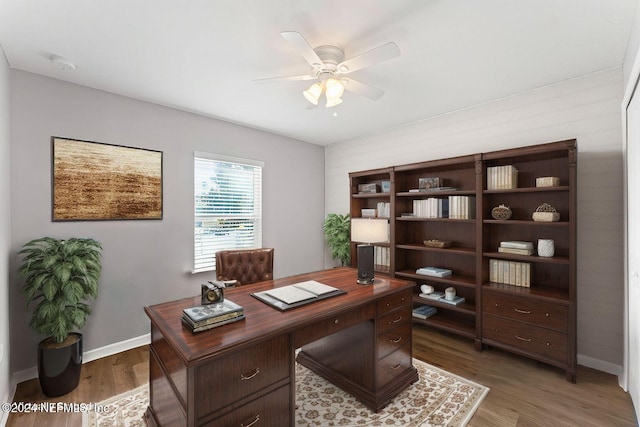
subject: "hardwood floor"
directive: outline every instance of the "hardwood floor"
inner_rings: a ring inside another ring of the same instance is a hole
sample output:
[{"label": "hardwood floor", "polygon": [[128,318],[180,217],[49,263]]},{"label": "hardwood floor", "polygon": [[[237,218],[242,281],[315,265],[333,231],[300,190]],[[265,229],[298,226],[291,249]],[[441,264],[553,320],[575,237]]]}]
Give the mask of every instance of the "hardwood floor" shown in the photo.
[{"label": "hardwood floor", "polygon": [[[113,396],[147,383],[149,376],[148,365],[149,355],[147,345],[121,353],[83,364],[81,381],[78,387],[70,393],[61,397],[49,398],[43,395],[37,379],[28,381],[18,384],[13,402],[59,402],[96,403]],[[38,427],[42,426],[63,427],[78,427],[82,425],[82,413],[57,412],[59,413],[11,413],[5,427]]]},{"label": "hardwood floor", "polygon": [[[414,347],[414,357],[424,360],[431,364],[489,387],[490,391],[470,422],[469,427],[579,426],[583,427],[638,426],[630,396],[620,388],[616,377],[599,371],[579,366],[576,385],[566,381],[564,371],[495,349],[476,352],[470,340],[416,326],[413,333]],[[143,384],[148,381],[148,350],[146,346],[84,364],[82,380],[78,388],[69,394],[58,398],[46,398],[41,392],[37,380],[28,381],[18,385],[14,402],[64,402],[95,403]],[[57,413],[32,413],[28,414],[10,414],[6,427],[38,426],[81,426],[81,414]]]},{"label": "hardwood floor", "polygon": [[445,370],[489,387],[490,391],[469,423],[468,427],[549,426],[579,426],[583,427],[638,426],[630,396],[618,386],[618,377],[578,365],[576,385],[567,381],[563,370],[492,348],[479,352],[475,351],[470,340],[419,326],[414,326],[413,341],[413,356]]}]

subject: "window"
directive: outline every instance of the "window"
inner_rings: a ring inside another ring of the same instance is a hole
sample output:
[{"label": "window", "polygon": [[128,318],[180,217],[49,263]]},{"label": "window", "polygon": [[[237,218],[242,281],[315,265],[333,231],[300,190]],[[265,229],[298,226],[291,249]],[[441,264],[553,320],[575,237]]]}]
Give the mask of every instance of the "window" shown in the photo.
[{"label": "window", "polygon": [[263,162],[220,156],[195,151],[194,158],[194,194],[195,216],[194,239],[194,272],[211,270],[215,270],[215,254],[218,250],[262,247],[262,174]]}]

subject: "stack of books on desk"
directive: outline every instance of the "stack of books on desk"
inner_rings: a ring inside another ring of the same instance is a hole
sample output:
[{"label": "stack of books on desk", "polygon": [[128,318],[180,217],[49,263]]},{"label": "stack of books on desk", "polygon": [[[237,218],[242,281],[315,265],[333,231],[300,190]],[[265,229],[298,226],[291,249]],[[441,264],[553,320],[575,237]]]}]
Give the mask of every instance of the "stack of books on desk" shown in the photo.
[{"label": "stack of books on desk", "polygon": [[217,303],[192,307],[183,310],[182,321],[183,325],[193,333],[207,330],[233,322],[241,320],[245,318],[243,307],[229,300],[225,300]]}]

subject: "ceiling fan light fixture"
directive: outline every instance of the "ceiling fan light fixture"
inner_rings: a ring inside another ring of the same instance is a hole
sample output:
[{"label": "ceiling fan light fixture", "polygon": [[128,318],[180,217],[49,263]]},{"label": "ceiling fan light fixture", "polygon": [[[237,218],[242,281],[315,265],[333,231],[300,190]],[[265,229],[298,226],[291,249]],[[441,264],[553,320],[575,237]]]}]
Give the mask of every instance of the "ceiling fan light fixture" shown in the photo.
[{"label": "ceiling fan light fixture", "polygon": [[327,101],[326,106],[328,108],[336,106],[342,103],[343,101],[339,97],[337,98],[331,98],[327,97]]},{"label": "ceiling fan light fixture", "polygon": [[314,84],[310,86],[307,90],[303,91],[303,94],[306,99],[310,102],[315,105],[318,105],[318,101],[323,89],[322,85],[319,83],[314,83]]},{"label": "ceiling fan light fixture", "polygon": [[326,95],[328,99],[333,99],[340,98],[343,94],[345,89],[343,84],[340,80],[332,78],[328,78],[325,83],[326,91]]}]

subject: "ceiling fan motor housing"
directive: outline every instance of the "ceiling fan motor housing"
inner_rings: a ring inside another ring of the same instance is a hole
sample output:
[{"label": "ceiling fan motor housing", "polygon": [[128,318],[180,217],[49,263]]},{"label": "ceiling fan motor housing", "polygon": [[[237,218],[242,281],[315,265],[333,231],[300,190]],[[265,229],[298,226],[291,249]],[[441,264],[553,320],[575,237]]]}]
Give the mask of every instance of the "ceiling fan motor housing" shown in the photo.
[{"label": "ceiling fan motor housing", "polygon": [[314,72],[319,79],[322,74],[328,73],[328,77],[336,73],[337,69],[337,65],[344,61],[345,57],[344,51],[338,47],[329,45],[322,45],[324,46],[319,46],[313,49],[317,55],[322,60],[323,64],[314,64]]}]

